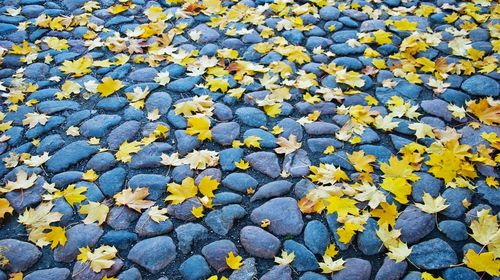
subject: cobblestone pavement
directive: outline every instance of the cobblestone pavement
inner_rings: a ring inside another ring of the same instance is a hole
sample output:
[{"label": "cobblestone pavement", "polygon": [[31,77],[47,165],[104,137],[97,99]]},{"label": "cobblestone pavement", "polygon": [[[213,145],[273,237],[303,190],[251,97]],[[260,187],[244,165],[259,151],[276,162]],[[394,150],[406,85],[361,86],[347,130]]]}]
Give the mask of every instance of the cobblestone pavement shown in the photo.
[{"label": "cobblestone pavement", "polygon": [[458,1],[381,0],[351,1],[315,0],[303,1],[281,0],[164,0],[158,1],[128,0],[0,0],[0,178],[0,279],[52,280],[122,279],[299,280],[496,279],[500,274],[500,233],[498,225],[500,194],[498,179],[500,117],[498,57],[500,48],[500,4],[486,0]]}]

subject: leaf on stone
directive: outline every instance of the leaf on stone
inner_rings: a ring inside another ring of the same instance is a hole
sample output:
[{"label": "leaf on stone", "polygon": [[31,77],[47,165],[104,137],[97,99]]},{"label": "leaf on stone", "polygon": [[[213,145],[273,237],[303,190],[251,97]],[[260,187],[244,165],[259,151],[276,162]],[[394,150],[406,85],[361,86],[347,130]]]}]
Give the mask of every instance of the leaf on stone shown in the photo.
[{"label": "leaf on stone", "polygon": [[35,182],[38,178],[38,175],[34,173],[30,174],[32,175],[30,176],[27,175],[29,174],[22,169],[20,169],[16,174],[16,181],[7,181],[7,183],[5,187],[0,188],[0,192],[4,192],[4,193],[17,190],[23,190],[28,189],[33,186]]},{"label": "leaf on stone", "polygon": [[397,245],[398,246],[389,246],[389,251],[387,254],[388,257],[398,263],[398,262],[402,262],[404,260],[411,254],[412,250],[411,248],[408,248],[407,244],[403,242],[399,241]]},{"label": "leaf on stone", "polygon": [[212,134],[210,130],[210,120],[206,117],[201,116],[203,117],[192,117],[188,118],[187,122],[188,128],[186,129],[186,133],[190,135],[197,135],[198,139],[201,141],[207,140],[205,139],[211,140]]},{"label": "leaf on stone", "polygon": [[91,68],[93,61],[91,57],[89,56],[85,56],[76,60],[70,61],[67,60],[63,62],[62,66],[60,66],[60,70],[61,70],[66,74],[72,74],[73,77],[80,77],[91,72],[90,66]]},{"label": "leaf on stone", "polygon": [[394,204],[390,204],[386,202],[383,202],[380,204],[381,208],[375,209],[371,211],[371,215],[375,218],[379,218],[378,223],[380,225],[386,224],[394,227],[396,219],[399,213],[397,210],[397,206]]},{"label": "leaf on stone", "polygon": [[240,268],[243,264],[242,261],[242,257],[234,254],[231,250],[226,257],[225,259],[228,266],[230,268],[234,270],[236,270]]},{"label": "leaf on stone", "polygon": [[100,93],[102,97],[106,97],[109,96],[114,93],[120,89],[124,86],[122,82],[119,80],[114,80],[113,78],[109,77],[104,77],[101,82],[102,83],[98,84],[97,89],[98,93]]},{"label": "leaf on stone", "polygon": [[117,253],[117,249],[113,246],[103,245],[93,251],[87,247],[85,248],[80,248],[80,253],[77,257],[77,260],[83,263],[90,262],[90,267],[94,272],[98,273],[103,270],[111,268],[115,262],[113,259],[115,258]]},{"label": "leaf on stone", "polygon": [[217,190],[219,183],[217,180],[213,180],[211,176],[204,176],[198,185],[199,192],[205,196],[210,197],[208,198],[214,197],[213,191]]},{"label": "leaf on stone", "polygon": [[119,206],[125,206],[138,212],[142,212],[142,209],[146,209],[154,205],[153,201],[143,199],[149,195],[149,188],[138,188],[134,190],[127,188],[116,194],[112,197],[115,199],[115,204]]},{"label": "leaf on stone", "polygon": [[280,154],[284,154],[287,155],[292,153],[299,149],[302,145],[302,143],[298,142],[297,143],[297,139],[296,135],[292,134],[291,134],[288,139],[287,139],[283,137],[279,137],[276,142],[280,147],[274,149],[276,153]]},{"label": "leaf on stone", "polygon": [[353,152],[352,154],[347,154],[348,159],[354,167],[358,172],[366,172],[370,173],[373,172],[373,168],[371,164],[375,162],[376,158],[375,156],[371,155],[365,155],[364,151],[360,150],[360,151]]},{"label": "leaf on stone", "polygon": [[174,182],[167,184],[167,190],[171,194],[167,196],[165,200],[170,202],[175,205],[183,202],[188,199],[196,196],[198,192],[198,188],[194,185],[194,178],[188,177],[182,180],[181,186]]},{"label": "leaf on stone", "polygon": [[281,256],[275,256],[274,258],[274,262],[279,265],[287,265],[293,262],[295,258],[295,255],[293,251],[290,253],[284,250],[281,251]]},{"label": "leaf on stone", "polygon": [[50,227],[50,231],[45,234],[45,238],[49,241],[51,242],[51,249],[53,249],[58,246],[63,246],[66,244],[67,240],[65,233],[66,232],[64,228],[57,226],[55,227]]},{"label": "leaf on stone", "polygon": [[248,148],[252,148],[252,147],[256,148],[260,148],[260,141],[263,139],[257,136],[250,136],[244,139],[244,143]]},{"label": "leaf on stone", "polygon": [[485,272],[494,277],[500,276],[500,260],[496,258],[492,252],[476,253],[473,249],[469,249],[465,255],[463,260],[466,265],[477,272]]},{"label": "leaf on stone", "polygon": [[423,211],[430,214],[434,214],[439,212],[445,209],[449,206],[445,204],[446,200],[441,196],[440,195],[434,199],[429,193],[424,193],[423,198],[422,197],[424,204],[419,203],[415,203],[415,206],[422,210]]},{"label": "leaf on stone", "polygon": [[89,203],[84,205],[81,205],[79,211],[80,214],[85,214],[87,215],[85,219],[84,218],[83,223],[87,224],[91,224],[92,223],[97,222],[98,226],[104,223],[107,217],[109,211],[109,207],[107,205],[97,202],[89,201]]},{"label": "leaf on stone", "polygon": [[191,210],[192,215],[197,218],[202,218],[204,215],[203,210],[204,212],[204,208],[201,204],[201,206],[195,207],[193,206]]},{"label": "leaf on stone", "polygon": [[500,124],[500,102],[494,100],[490,98],[483,98],[479,100],[472,100],[467,102],[467,111],[473,114],[482,122],[486,124],[491,125]]},{"label": "leaf on stone", "polygon": [[154,222],[159,223],[164,221],[168,219],[168,216],[166,216],[167,212],[167,208],[159,209],[159,207],[158,206],[154,206],[150,208],[147,213],[151,220],[156,221]]},{"label": "leaf on stone", "polygon": [[4,198],[0,198],[0,218],[3,219],[7,213],[12,214],[14,209],[10,206],[10,204],[8,200]]},{"label": "leaf on stone", "polygon": [[81,203],[82,201],[86,199],[86,197],[83,193],[87,191],[87,187],[78,187],[77,189],[75,184],[69,184],[62,192],[64,197],[67,202],[72,206],[77,203]]},{"label": "leaf on stone", "polygon": [[30,129],[34,127],[38,124],[45,125],[49,119],[51,117],[47,115],[35,112],[31,113],[29,113],[25,114],[25,117],[22,122],[23,125],[28,125],[28,129],[29,127]]},{"label": "leaf on stone", "polygon": [[333,258],[327,255],[323,255],[323,262],[318,263],[321,269],[322,269],[322,273],[327,274],[339,271],[343,269],[345,261],[341,258],[337,260],[334,261]]},{"label": "leaf on stone", "polygon": [[124,163],[126,163],[130,162],[132,158],[131,154],[133,154],[138,153],[141,149],[142,143],[138,141],[134,141],[129,143],[125,140],[120,146],[118,150],[115,155],[116,159]]},{"label": "leaf on stone", "polygon": [[352,199],[348,198],[342,198],[338,196],[333,195],[327,199],[327,213],[329,214],[336,213],[338,214],[338,218],[345,218],[348,214],[357,215],[359,214],[359,210],[356,206],[356,201]]},{"label": "leaf on stone", "polygon": [[30,158],[23,161],[24,164],[31,167],[38,167],[40,166],[50,159],[49,153],[48,152],[44,152],[42,155],[36,156],[31,156]]}]

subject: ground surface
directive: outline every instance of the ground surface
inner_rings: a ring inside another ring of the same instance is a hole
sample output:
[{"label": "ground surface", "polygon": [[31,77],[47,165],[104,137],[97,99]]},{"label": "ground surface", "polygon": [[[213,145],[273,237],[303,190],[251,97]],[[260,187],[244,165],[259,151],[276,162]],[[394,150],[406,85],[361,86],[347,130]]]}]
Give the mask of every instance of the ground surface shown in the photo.
[{"label": "ground surface", "polygon": [[500,235],[497,218],[500,202],[497,172],[500,118],[498,61],[500,5],[486,0],[464,1],[447,0],[431,1],[258,1],[161,1],[3,0],[0,6],[0,90],[2,97],[0,120],[0,217],[1,279],[223,279],[303,280],[342,279],[488,279],[500,275]]}]

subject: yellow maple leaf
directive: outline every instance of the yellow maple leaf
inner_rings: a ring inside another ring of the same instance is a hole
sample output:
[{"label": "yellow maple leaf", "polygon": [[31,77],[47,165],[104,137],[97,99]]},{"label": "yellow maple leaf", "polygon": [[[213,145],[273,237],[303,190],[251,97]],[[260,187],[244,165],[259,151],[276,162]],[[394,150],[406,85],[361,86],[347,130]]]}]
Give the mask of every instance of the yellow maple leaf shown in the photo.
[{"label": "yellow maple leaf", "polygon": [[28,189],[34,185],[36,180],[38,179],[38,175],[34,173],[30,174],[32,175],[30,176],[27,175],[29,174],[22,169],[20,169],[16,174],[16,180],[15,182],[11,181],[7,181],[7,183],[5,187],[0,188],[0,192],[8,192],[16,190],[23,190]]},{"label": "yellow maple leaf", "polygon": [[193,206],[191,210],[192,215],[197,218],[202,218],[204,215],[203,210],[204,212],[204,208],[201,204],[201,206],[195,207]]},{"label": "yellow maple leaf", "polygon": [[417,138],[418,139],[424,138],[427,136],[433,138],[435,138],[435,136],[433,132],[433,127],[427,124],[423,123],[412,123],[408,125],[409,130],[410,129],[415,130],[415,135]]},{"label": "yellow maple leaf", "polygon": [[295,255],[293,251],[290,253],[284,250],[281,251],[281,255],[279,258],[278,256],[274,257],[274,262],[278,264],[279,265],[287,265],[293,262],[295,258]]},{"label": "yellow maple leaf", "polygon": [[66,187],[62,192],[62,194],[66,201],[72,206],[77,203],[81,203],[82,201],[86,199],[86,195],[81,194],[87,191],[87,187],[78,187],[77,189],[75,184],[71,184]]},{"label": "yellow maple leaf", "polygon": [[99,225],[101,225],[106,219],[109,211],[109,207],[107,205],[97,202],[89,201],[89,203],[81,206],[78,213],[85,214],[88,216],[83,220],[83,223],[88,224],[95,222]]},{"label": "yellow maple leaf", "polygon": [[224,93],[227,92],[229,86],[229,82],[225,79],[221,78],[216,78],[212,76],[209,76],[206,80],[206,84],[208,88],[209,86],[210,91],[214,92],[218,90],[219,90]]},{"label": "yellow maple leaf", "polygon": [[63,246],[66,244],[67,240],[65,233],[66,232],[64,228],[57,226],[55,227],[50,227],[50,232],[46,233],[45,236],[46,239],[51,242],[51,249],[53,249],[59,245]]},{"label": "yellow maple leaf", "polygon": [[192,117],[188,118],[187,122],[188,128],[186,129],[186,133],[190,135],[198,135],[198,139],[202,141],[207,140],[205,139],[211,140],[212,135],[210,129],[210,120],[206,117],[201,116],[203,117]]},{"label": "yellow maple leaf", "polygon": [[383,203],[380,203],[381,208],[372,210],[371,213],[372,217],[379,218],[378,223],[380,225],[386,224],[394,227],[396,219],[399,213],[397,210],[397,206],[394,204],[390,204],[386,202],[381,202]]},{"label": "yellow maple leaf", "polygon": [[338,196],[333,195],[327,199],[328,204],[327,207],[327,214],[331,214],[336,212],[338,214],[338,218],[345,218],[348,214],[357,215],[359,214],[359,210],[356,206],[356,201],[352,199],[348,198],[342,198]]},{"label": "yellow maple leaf", "polygon": [[392,38],[391,40],[392,34],[393,33],[387,32],[381,29],[374,32],[373,33],[375,40],[379,45],[390,44],[392,43]]},{"label": "yellow maple leaf", "polygon": [[120,89],[124,86],[122,82],[119,80],[114,80],[113,78],[109,77],[105,77],[100,81],[103,83],[98,84],[97,87],[97,92],[99,92],[103,98],[109,96],[114,93]]},{"label": "yellow maple leaf", "polygon": [[63,62],[62,66],[58,67],[66,74],[72,74],[74,78],[75,77],[80,77],[91,72],[90,66],[91,68],[93,61],[91,57],[89,56],[85,56],[76,60],[70,61],[67,60]]},{"label": "yellow maple leaf", "polygon": [[82,180],[87,180],[85,181],[93,182],[97,180],[99,176],[97,174],[93,169],[88,169],[82,176]]},{"label": "yellow maple leaf", "polygon": [[248,169],[250,166],[249,162],[247,162],[242,159],[239,160],[241,161],[234,163],[235,167],[240,168],[238,169],[244,170]]},{"label": "yellow maple leaf", "polygon": [[194,178],[188,177],[182,180],[181,186],[174,182],[167,184],[167,191],[172,193],[166,197],[165,201],[171,201],[171,203],[175,205],[184,202],[185,200],[196,196],[198,192],[198,188],[194,185]]},{"label": "yellow maple leaf", "polygon": [[478,101],[476,100],[472,100],[467,102],[467,111],[473,114],[482,122],[489,125],[500,124],[500,102],[494,101],[488,98],[483,98]]},{"label": "yellow maple leaf", "polygon": [[347,154],[348,159],[354,167],[358,172],[366,172],[370,173],[373,172],[373,168],[371,165],[376,159],[376,157],[372,155],[366,155],[365,156],[364,151],[360,150],[360,151],[353,152],[352,154]]},{"label": "yellow maple leaf", "polygon": [[297,137],[295,134],[291,134],[288,139],[287,139],[283,137],[279,137],[276,142],[280,147],[274,149],[276,153],[280,154],[284,154],[287,155],[292,153],[299,149],[302,145],[302,143],[298,142],[297,141]]},{"label": "yellow maple leaf", "polygon": [[431,274],[427,272],[423,272],[421,275],[421,280],[445,280],[441,277],[435,277]]},{"label": "yellow maple leaf", "polygon": [[0,218],[4,218],[6,213],[12,214],[14,209],[10,206],[10,204],[8,200],[4,198],[0,198]]},{"label": "yellow maple leaf", "polygon": [[495,277],[500,275],[500,260],[495,258],[492,252],[487,252],[478,254],[473,249],[469,249],[465,255],[463,261],[468,267],[473,269],[477,272],[485,272]]},{"label": "yellow maple leaf", "polygon": [[412,250],[411,248],[408,248],[407,244],[401,241],[399,241],[396,246],[389,246],[389,251],[387,254],[388,257],[393,260],[397,263],[401,262],[404,260],[411,254]]},{"label": "yellow maple leaf", "polygon": [[198,185],[199,192],[205,196],[209,197],[214,197],[213,191],[218,189],[219,183],[217,180],[213,180],[211,176],[204,176],[201,180]]},{"label": "yellow maple leaf", "polygon": [[134,190],[127,188],[116,194],[113,197],[115,200],[116,205],[120,206],[123,205],[136,211],[140,213],[142,209],[146,209],[154,205],[154,201],[144,200],[149,194],[149,188],[138,188]]},{"label": "yellow maple leaf", "polygon": [[244,139],[244,144],[249,148],[253,147],[258,148],[260,148],[260,141],[263,139],[257,136],[250,136]]},{"label": "yellow maple leaf", "polygon": [[430,214],[434,214],[439,212],[445,209],[450,205],[445,205],[446,199],[440,196],[440,195],[434,199],[429,193],[424,193],[423,198],[423,200],[424,204],[419,203],[415,203],[415,206],[422,210],[423,211]]},{"label": "yellow maple leaf", "polygon": [[417,29],[418,23],[416,22],[409,21],[408,19],[404,18],[400,20],[398,20],[393,22],[394,27],[398,30],[405,31],[416,31]]},{"label": "yellow maple leaf", "polygon": [[43,42],[45,42],[49,48],[59,51],[63,50],[67,50],[69,48],[68,41],[65,39],[60,39],[56,37],[45,37],[43,40]]},{"label": "yellow maple leaf", "polygon": [[400,177],[392,178],[394,177],[392,177],[384,178],[383,182],[380,185],[382,188],[388,191],[394,195],[396,200],[397,201],[403,204],[409,203],[408,198],[412,191],[412,186],[410,185],[406,179]]},{"label": "yellow maple leaf", "polygon": [[134,153],[134,154],[140,151],[141,149],[142,143],[138,141],[134,141],[129,143],[125,140],[120,146],[118,150],[115,155],[116,159],[120,160],[122,162],[126,163],[130,162],[132,157],[131,154]]},{"label": "yellow maple leaf", "polygon": [[83,263],[90,261],[90,267],[94,272],[98,273],[105,269],[111,268],[115,262],[113,259],[115,258],[117,253],[117,249],[113,246],[103,245],[93,251],[87,247],[83,248],[79,248],[80,252],[76,259]]},{"label": "yellow maple leaf", "polygon": [[343,227],[341,227],[337,228],[336,232],[339,237],[339,241],[345,244],[349,244],[357,231],[363,230],[363,227],[357,224],[350,222],[346,222]]},{"label": "yellow maple leaf", "polygon": [[322,269],[322,273],[328,274],[331,273],[342,270],[344,266],[345,261],[341,258],[337,260],[333,261],[333,257],[324,254],[323,258],[323,262],[318,263],[321,269]]},{"label": "yellow maple leaf", "polygon": [[346,69],[342,69],[342,70],[336,72],[336,82],[346,84],[354,88],[354,87],[358,87],[359,88],[364,86],[365,85],[365,81],[361,78],[363,76],[359,73],[354,71],[347,71]]},{"label": "yellow maple leaf", "polygon": [[240,268],[243,264],[242,261],[242,257],[234,254],[231,250],[225,258],[227,266],[234,270],[236,270]]},{"label": "yellow maple leaf", "polygon": [[168,218],[166,215],[168,211],[167,208],[159,209],[159,207],[158,206],[154,206],[150,208],[147,213],[150,218],[157,223],[159,223],[164,221],[168,219]]}]

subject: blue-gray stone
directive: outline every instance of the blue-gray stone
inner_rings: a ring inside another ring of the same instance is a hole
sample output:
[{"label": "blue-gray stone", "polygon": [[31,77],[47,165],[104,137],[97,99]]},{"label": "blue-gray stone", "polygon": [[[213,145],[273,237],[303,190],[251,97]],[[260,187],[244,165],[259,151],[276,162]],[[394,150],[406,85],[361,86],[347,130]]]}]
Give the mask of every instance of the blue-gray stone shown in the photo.
[{"label": "blue-gray stone", "polygon": [[266,115],[260,110],[256,108],[252,107],[243,107],[236,110],[235,113],[243,124],[254,127],[258,127],[266,125],[267,119]]},{"label": "blue-gray stone", "polygon": [[200,77],[198,76],[195,76],[191,77],[181,78],[171,82],[166,86],[167,89],[175,92],[184,93],[189,91],[193,89],[196,84],[200,81]]},{"label": "blue-gray stone", "polygon": [[118,167],[113,169],[102,174],[99,178],[99,185],[101,189],[102,193],[108,197],[111,197],[122,190],[126,175],[126,170],[120,167]]},{"label": "blue-gray stone", "polygon": [[145,103],[146,111],[151,113],[154,109],[158,109],[159,113],[162,114],[166,114],[169,110],[172,103],[172,99],[169,93],[165,92],[157,92],[150,94]]},{"label": "blue-gray stone", "polygon": [[137,264],[144,268],[151,273],[157,273],[166,267],[176,258],[176,247],[173,241],[170,237],[166,236],[159,236],[143,240],[137,243],[130,251],[127,258]]},{"label": "blue-gray stone", "polygon": [[[455,267],[453,268],[449,268],[444,271],[443,276],[445,280],[477,280],[481,279],[479,275],[477,273],[470,269],[466,267]],[[498,278],[493,278],[496,279]]]},{"label": "blue-gray stone", "polygon": [[64,100],[62,101],[44,101],[38,104],[37,107],[40,112],[47,114],[52,114],[63,111],[70,110],[79,110],[80,106],[77,102],[68,100]]},{"label": "blue-gray stone", "polygon": [[349,258],[345,260],[344,269],[337,272],[332,275],[332,280],[368,280],[370,279],[372,267],[369,261],[363,259],[355,258]]},{"label": "blue-gray stone", "polygon": [[124,230],[111,230],[102,236],[102,237],[99,242],[102,244],[105,244],[110,246],[114,246],[119,249],[123,250],[128,248],[134,244],[138,239],[137,234]]},{"label": "blue-gray stone", "polygon": [[247,189],[251,188],[255,189],[258,184],[257,180],[256,180],[251,176],[245,173],[232,173],[228,175],[222,180],[222,184],[226,187],[232,190],[237,191],[242,193],[246,193]]},{"label": "blue-gray stone", "polygon": [[318,263],[314,254],[310,251],[303,245],[293,240],[286,240],[284,243],[284,250],[290,253],[292,252],[295,254],[295,258],[291,265],[295,270],[299,272],[308,271],[313,271],[319,268]]},{"label": "blue-gray stone", "polygon": [[418,208],[413,206],[408,206],[401,214],[397,219],[396,223],[394,228],[401,230],[401,234],[400,238],[402,242],[409,243],[415,243],[431,233],[435,226],[435,219],[433,215],[426,213],[422,211]]},{"label": "blue-gray stone", "polygon": [[135,227],[135,232],[141,237],[149,237],[161,235],[168,233],[174,229],[173,222],[169,219],[159,222],[153,221],[148,214],[150,210],[149,209],[143,213],[138,220]]},{"label": "blue-gray stone", "polygon": [[388,257],[385,257],[382,265],[377,273],[374,280],[400,279],[401,279],[405,273],[408,265],[406,261],[396,262]]},{"label": "blue-gray stone", "polygon": [[219,152],[219,162],[221,167],[223,171],[232,171],[236,169],[235,163],[239,162],[243,156],[243,149],[239,148],[228,148],[230,149],[226,149]]},{"label": "blue-gray stone", "polygon": [[209,266],[205,259],[200,255],[194,255],[190,257],[180,265],[179,270],[182,277],[186,280],[202,280],[206,278],[211,275],[211,271]]},{"label": "blue-gray stone", "polygon": [[412,197],[415,202],[423,203],[423,197],[424,193],[428,193],[435,198],[440,194],[440,190],[443,185],[442,181],[427,173],[423,172],[416,172],[415,174],[421,178],[413,184],[412,191]]},{"label": "blue-gray stone", "polygon": [[498,96],[500,93],[500,87],[497,81],[489,77],[482,75],[474,75],[462,82],[461,88],[468,93],[472,95],[479,96]]},{"label": "blue-gray stone", "polygon": [[114,112],[118,111],[127,105],[128,103],[127,99],[123,97],[114,96],[112,97],[108,97],[100,100],[96,105],[96,109],[101,109],[107,111]]},{"label": "blue-gray stone", "polygon": [[49,152],[50,154],[57,150],[63,146],[64,146],[65,142],[62,137],[58,134],[53,134],[45,137],[41,140],[39,145],[36,150],[38,154],[41,154],[45,152]]},{"label": "blue-gray stone", "polygon": [[108,115],[102,114],[94,117],[88,120],[83,122],[80,127],[80,131],[83,136],[90,137],[101,137],[105,136],[112,127],[120,123],[122,118],[117,115]]},{"label": "blue-gray stone", "polygon": [[329,233],[327,228],[320,221],[314,220],[309,222],[306,226],[304,230],[304,243],[311,252],[317,255],[324,255],[326,248],[330,243]]},{"label": "blue-gray stone", "polygon": [[302,219],[302,215],[298,207],[297,202],[295,199],[288,197],[281,197],[277,198],[273,198],[252,211],[250,217],[253,223],[258,224],[265,219],[269,219],[270,223],[269,230],[276,235],[299,235],[302,231],[304,224]]},{"label": "blue-gray stone", "polygon": [[140,123],[137,121],[131,120],[123,123],[112,130],[108,135],[107,140],[109,148],[117,150],[121,144],[126,141],[129,142],[134,138],[140,127]]},{"label": "blue-gray stone", "polygon": [[374,255],[379,253],[383,248],[383,243],[378,237],[376,233],[377,227],[378,229],[377,222],[370,217],[365,225],[365,229],[357,235],[357,244],[360,250],[366,255]]},{"label": "blue-gray stone", "polygon": [[246,215],[245,209],[241,206],[237,204],[231,204],[233,205],[228,205],[219,210],[214,210],[210,212],[205,216],[204,221],[217,235],[225,236],[233,226],[235,221],[242,218]]},{"label": "blue-gray stone", "polygon": [[427,241],[422,242],[411,247],[412,251],[408,259],[416,266],[422,269],[430,270],[447,268],[448,267],[457,264],[458,260],[455,252],[448,243],[439,238],[435,238]]},{"label": "blue-gray stone", "polygon": [[191,251],[193,245],[197,242],[204,240],[208,237],[208,231],[203,225],[194,223],[186,223],[176,227],[175,232],[177,237],[179,250],[184,254],[186,254]]},{"label": "blue-gray stone", "polygon": [[472,201],[472,194],[470,190],[462,188],[457,188],[453,189],[449,188],[442,193],[442,197],[446,200],[446,204],[449,206],[440,213],[451,218],[458,218],[462,216],[467,210],[463,204],[463,201],[466,200],[470,202]]},{"label": "blue-gray stone", "polygon": [[467,228],[465,224],[461,222],[453,220],[444,220],[446,221],[441,221],[438,226],[439,230],[443,232],[447,237],[454,241],[462,241],[468,239],[468,237]]},{"label": "blue-gray stone", "polygon": [[46,163],[47,170],[51,172],[58,172],[62,171],[82,160],[87,158],[98,151],[99,147],[88,144],[87,141],[82,141],[73,142],[64,147],[51,156],[51,157]]}]

